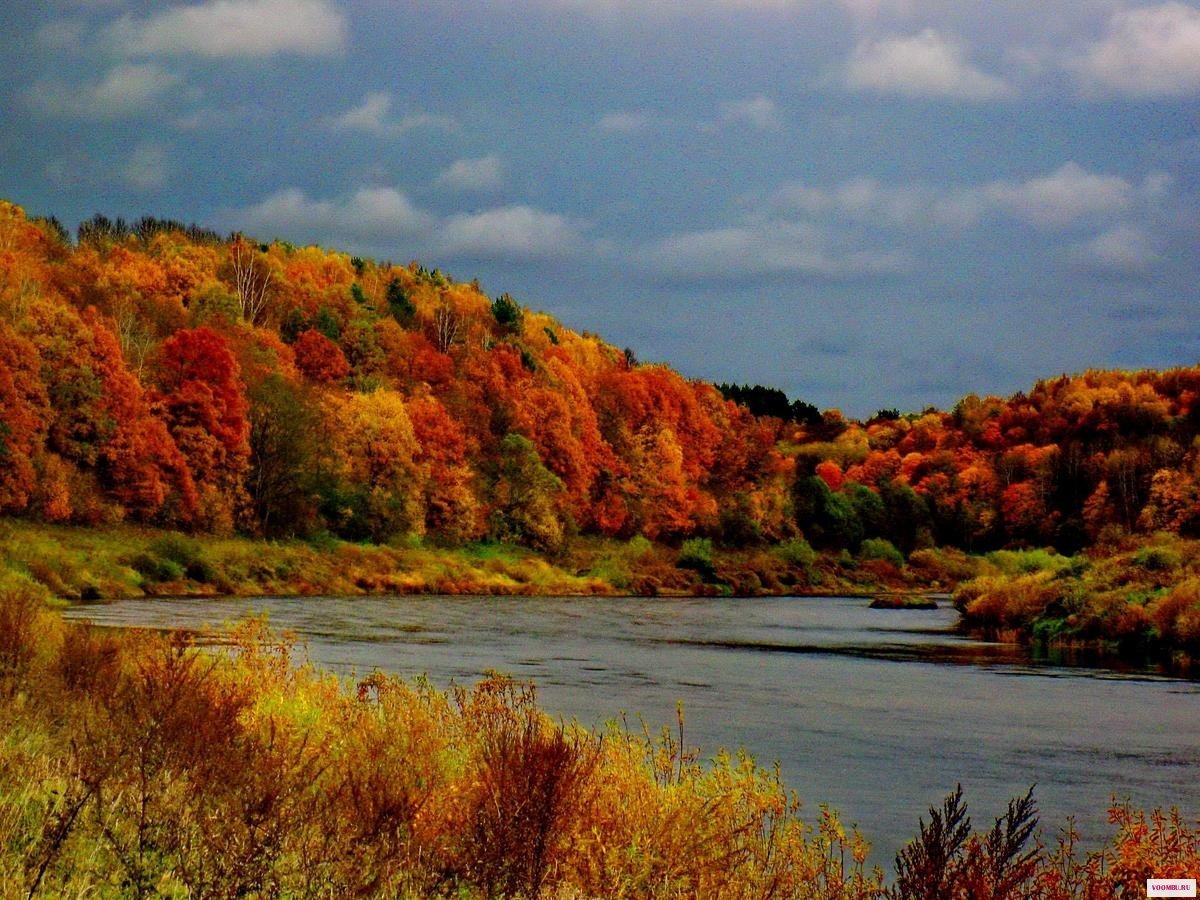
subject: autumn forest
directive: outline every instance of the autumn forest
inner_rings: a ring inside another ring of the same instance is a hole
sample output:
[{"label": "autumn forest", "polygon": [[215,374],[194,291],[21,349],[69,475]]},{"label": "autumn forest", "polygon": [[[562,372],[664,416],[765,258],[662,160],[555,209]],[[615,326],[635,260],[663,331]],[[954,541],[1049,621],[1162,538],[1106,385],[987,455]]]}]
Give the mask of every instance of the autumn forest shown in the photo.
[{"label": "autumn forest", "polygon": [[[567,327],[505,294],[496,297],[415,263],[400,265],[149,218],[131,224],[97,215],[69,236],[54,218],[36,218],[6,202],[0,218],[0,514],[24,521],[94,526],[136,523],[190,533],[454,548],[486,542],[525,547],[553,561],[587,539],[645,540],[674,554],[697,586],[712,587],[722,554],[771,550],[804,571],[781,584],[771,574],[726,584],[743,593],[820,586],[820,563],[873,571],[883,584],[953,584],[973,576],[993,576],[974,605],[982,625],[1030,630],[1036,621],[1080,624],[1069,601],[1042,582],[1059,581],[1068,563],[1004,565],[1002,554],[1052,547],[1064,560],[1091,547],[1136,554],[1145,542],[1174,542],[1135,604],[1127,596],[1093,623],[1095,635],[1156,636],[1183,649],[1200,637],[1189,540],[1200,532],[1200,368],[1134,372],[1096,371],[1044,380],[1009,398],[967,396],[950,411],[883,411],[857,422],[761,386],[707,385]],[[1001,561],[989,568],[953,566],[944,555],[960,551]]]},{"label": "autumn forest", "polygon": [[966,630],[1035,647],[1090,645],[1132,663],[1188,672],[1200,652],[1200,367],[1160,371],[1095,371],[1043,380],[1011,398],[966,396],[951,411],[882,409],[863,422],[760,385],[702,383],[562,324],[505,293],[493,297],[442,272],[147,217],[132,223],[96,215],[71,235],[57,222],[0,202],[0,794],[0,880],[27,895],[558,896],[1100,897],[1138,889],[1150,875],[1195,873],[1200,836],[1178,812],[1146,814],[1114,798],[1108,845],[1080,848],[1069,825],[1054,848],[1036,838],[1037,800],[1016,796],[991,830],[971,829],[961,789],[951,794],[894,859],[894,880],[868,861],[871,843],[826,808],[804,822],[799,799],[745,753],[702,762],[678,729],[655,735],[613,723],[604,734],[553,722],[536,707],[534,688],[501,676],[448,692],[377,673],[351,684],[294,661],[295,647],[254,620],[241,626],[220,656],[195,650],[186,639],[71,625],[45,607],[52,596],[80,602],[159,594],[451,593],[705,595],[865,593],[903,605],[932,591],[952,592]]}]

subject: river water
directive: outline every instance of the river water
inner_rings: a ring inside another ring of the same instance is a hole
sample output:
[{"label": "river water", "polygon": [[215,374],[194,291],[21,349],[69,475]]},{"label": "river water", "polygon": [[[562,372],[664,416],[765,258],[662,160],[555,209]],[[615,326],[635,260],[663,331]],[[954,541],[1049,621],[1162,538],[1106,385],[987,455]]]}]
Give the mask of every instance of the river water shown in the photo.
[{"label": "river water", "polygon": [[1141,674],[1039,664],[1011,646],[980,642],[954,634],[955,610],[909,611],[870,610],[866,600],[849,598],[673,599],[411,597],[358,598],[150,599],[74,608],[67,615],[103,624],[190,629],[220,625],[252,612],[267,612],[272,627],[296,631],[316,664],[346,675],[379,669],[409,677],[424,673],[438,686],[472,683],[491,669],[536,682],[541,705],[553,714],[596,726],[624,714],[631,727],[674,725],[677,701],[684,703],[685,743],[710,756],[719,747],[746,747],[763,764],[779,761],[787,785],[798,791],[813,822],[821,801],[841,811],[844,824],[857,823],[875,846],[871,859],[887,866],[896,850],[917,831],[917,819],[961,781],[974,824],[988,826],[1009,799],[1034,784],[1047,843],[1072,814],[1086,845],[1099,845],[1110,833],[1105,817],[1113,793],[1144,807],[1176,805],[1190,819],[1200,818],[1200,683]]}]

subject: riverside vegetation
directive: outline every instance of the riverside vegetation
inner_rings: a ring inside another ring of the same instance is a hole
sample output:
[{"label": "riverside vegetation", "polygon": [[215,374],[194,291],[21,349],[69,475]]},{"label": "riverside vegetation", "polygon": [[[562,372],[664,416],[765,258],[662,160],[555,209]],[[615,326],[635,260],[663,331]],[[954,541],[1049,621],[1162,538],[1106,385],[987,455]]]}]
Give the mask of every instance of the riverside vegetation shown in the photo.
[{"label": "riverside vegetation", "polygon": [[59,223],[0,200],[0,498],[7,577],[70,597],[115,597],[137,592],[481,592],[784,593],[950,589],[965,582],[958,599],[968,626],[1051,645],[1102,642],[1121,652],[1195,656],[1200,607],[1192,563],[1200,525],[1200,369],[1086,373],[1045,380],[1010,398],[966,396],[951,411],[881,409],[865,422],[790,399],[774,388],[695,382],[499,295],[413,263],[402,265],[146,217],[132,224],[96,215],[70,236]]},{"label": "riverside vegetation", "polygon": [[297,648],[253,619],[236,630],[224,652],[199,651],[177,635],[107,631],[65,623],[32,587],[0,589],[0,879],[5,896],[416,896],[480,897],[673,896],[869,898],[1140,897],[1147,877],[1195,877],[1200,867],[1200,832],[1174,812],[1145,814],[1114,802],[1112,842],[1093,853],[1079,850],[1069,823],[1049,847],[1036,840],[1036,806],[1030,796],[1015,799],[991,827],[973,831],[960,790],[947,798],[895,859],[894,882],[866,864],[870,844],[825,808],[807,812],[774,772],[740,752],[703,763],[687,748],[684,722],[655,736],[614,722],[600,735],[550,719],[537,709],[533,688],[499,676],[448,693],[376,673],[345,683],[295,660]]},{"label": "riverside vegetation", "polygon": [[140,594],[364,593],[368,592],[734,594],[953,590],[968,627],[1048,645],[1106,642],[1122,653],[1167,653],[1180,666],[1195,654],[1200,606],[1200,368],[1061,376],[1007,399],[966,397],[949,412],[882,410],[861,423],[762,387],[695,382],[499,295],[431,270],[146,218],[132,224],[96,215],[71,238],[59,224],[0,201],[0,881],[15,896],[104,896],[541,896],[1098,897],[1141,890],[1147,875],[1196,875],[1196,831],[1177,816],[1113,807],[1113,842],[1089,855],[1066,833],[1050,848],[1032,843],[1033,801],[1016,799],[993,828],[971,832],[961,796],[952,794],[896,860],[894,886],[865,864],[868,844],[824,809],[807,821],[777,775],[741,755],[699,761],[678,734],[651,735],[619,726],[597,735],[546,719],[530,688],[499,677],[451,694],[377,675],[349,685],[293,661],[291,644],[247,624],[226,653],[208,655],[175,638],[64,625],[46,599],[98,600]]}]

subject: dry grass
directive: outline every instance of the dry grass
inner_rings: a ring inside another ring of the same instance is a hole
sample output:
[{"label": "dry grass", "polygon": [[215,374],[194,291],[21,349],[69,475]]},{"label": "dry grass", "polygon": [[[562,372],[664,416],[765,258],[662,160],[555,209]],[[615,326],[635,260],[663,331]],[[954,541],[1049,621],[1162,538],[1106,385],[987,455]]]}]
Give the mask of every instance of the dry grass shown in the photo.
[{"label": "dry grass", "polygon": [[[350,686],[291,660],[292,645],[252,619],[237,632],[230,654],[207,655],[176,638],[137,632],[114,634],[65,624],[29,590],[0,592],[0,808],[0,881],[11,896],[506,897],[884,897],[883,874],[864,865],[870,844],[823,807],[813,822],[802,817],[799,799],[745,753],[701,763],[684,745],[683,726],[655,737],[614,726],[602,736],[552,721],[538,710],[534,688],[499,676],[450,694],[376,673]],[[890,895],[966,897],[1101,897],[1155,874],[1194,876],[1200,866],[1199,833],[1176,816],[1113,807],[1117,836],[1101,854],[1079,854],[1068,832],[1054,851],[1030,843],[1032,804],[1016,804],[988,833],[967,834],[947,806],[942,828],[927,827],[898,860],[902,877]]]}]

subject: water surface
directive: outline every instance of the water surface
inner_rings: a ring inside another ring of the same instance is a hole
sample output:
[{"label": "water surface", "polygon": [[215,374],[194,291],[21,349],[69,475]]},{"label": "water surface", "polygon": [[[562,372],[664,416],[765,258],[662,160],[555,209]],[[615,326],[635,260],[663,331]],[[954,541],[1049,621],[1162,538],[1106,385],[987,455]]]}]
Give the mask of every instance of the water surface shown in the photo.
[{"label": "water surface", "polygon": [[915,831],[917,818],[961,781],[975,824],[988,825],[1009,799],[1035,783],[1047,841],[1072,814],[1085,841],[1094,845],[1108,836],[1106,813],[1112,793],[1145,807],[1177,805],[1190,819],[1200,818],[1200,684],[1146,675],[1037,664],[1015,647],[972,640],[953,633],[955,610],[869,610],[866,600],[843,598],[728,599],[375,597],[365,598],[147,599],[75,608],[67,614],[105,624],[188,629],[219,625],[250,612],[266,612],[273,627],[296,630],[318,665],[346,675],[380,669],[406,676],[427,674],[436,685],[470,684],[492,669],[536,682],[542,705],[551,713],[597,726],[624,713],[631,724],[674,725],[677,700],[685,704],[685,741],[709,755],[719,746],[749,748],[762,763],[780,762],[787,784],[798,791],[815,820],[816,803],[828,801],[875,843],[873,859],[884,864]]}]

